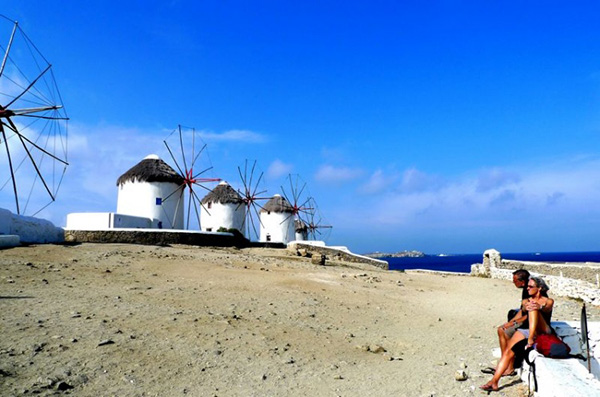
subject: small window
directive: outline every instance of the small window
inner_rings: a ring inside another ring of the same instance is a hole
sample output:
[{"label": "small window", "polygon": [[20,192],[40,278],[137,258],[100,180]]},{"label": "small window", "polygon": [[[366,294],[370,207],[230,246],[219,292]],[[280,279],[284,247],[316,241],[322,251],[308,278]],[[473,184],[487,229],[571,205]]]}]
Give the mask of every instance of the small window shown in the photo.
[{"label": "small window", "polygon": [[207,228],[206,231],[208,232],[212,232],[212,228]]},{"label": "small window", "polygon": [[271,241],[271,236],[272,235],[268,234],[266,236],[266,241],[269,242]]},{"label": "small window", "polygon": [[162,198],[158,197],[156,199],[156,205],[162,205]]},{"label": "small window", "polygon": [[210,209],[212,208],[212,202],[208,202],[207,204],[207,208]]}]

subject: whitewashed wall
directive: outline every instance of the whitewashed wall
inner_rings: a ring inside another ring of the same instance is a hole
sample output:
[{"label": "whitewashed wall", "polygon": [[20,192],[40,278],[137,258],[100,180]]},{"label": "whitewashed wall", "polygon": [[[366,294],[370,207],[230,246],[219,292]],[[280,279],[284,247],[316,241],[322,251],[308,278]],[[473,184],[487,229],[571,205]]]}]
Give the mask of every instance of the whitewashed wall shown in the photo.
[{"label": "whitewashed wall", "polygon": [[[118,192],[117,213],[119,214],[136,216],[151,219],[162,222],[162,228],[169,229],[183,229],[184,200],[180,192],[172,193],[180,188],[177,184],[165,182],[139,183],[141,182],[129,182],[119,186]],[[161,205],[156,205],[157,197],[163,200]]]},{"label": "whitewashed wall", "polygon": [[228,229],[232,228],[236,229],[245,235],[244,230],[245,210],[245,206],[232,203],[212,203],[211,208],[207,208],[207,204],[204,204],[201,209],[201,227],[202,231],[209,231],[216,232],[220,227],[224,227]]},{"label": "whitewashed wall", "polygon": [[64,229],[57,227],[48,220],[14,214],[8,210],[0,208],[0,234],[7,235],[18,235],[21,243],[59,243],[64,241]]},{"label": "whitewashed wall", "polygon": [[[262,212],[261,211],[260,216],[261,223],[260,228],[260,242],[279,242],[287,244],[289,242],[295,239],[294,217],[290,213]],[[269,235],[271,239],[267,239]]]},{"label": "whitewashed wall", "polygon": [[157,228],[157,222],[149,218],[127,215],[111,213],[71,213],[67,215],[66,229],[71,230],[106,230],[116,228]]}]

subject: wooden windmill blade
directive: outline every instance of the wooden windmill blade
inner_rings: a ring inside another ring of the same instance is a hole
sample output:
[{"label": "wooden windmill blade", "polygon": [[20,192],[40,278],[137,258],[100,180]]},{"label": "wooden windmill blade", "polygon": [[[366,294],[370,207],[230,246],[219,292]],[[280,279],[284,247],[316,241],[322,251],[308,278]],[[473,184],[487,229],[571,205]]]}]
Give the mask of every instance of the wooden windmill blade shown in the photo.
[{"label": "wooden windmill blade", "polygon": [[291,217],[298,219],[307,224],[308,224],[310,213],[315,209],[311,207],[312,198],[308,192],[307,185],[298,174],[288,174],[285,184],[281,186],[282,195],[289,204],[291,208],[291,213],[283,222],[287,221]]},{"label": "wooden windmill blade", "polygon": [[[186,213],[184,222],[185,228],[189,230],[197,226],[198,230],[201,230],[200,207],[209,212],[202,203],[201,197],[198,193],[198,190],[205,190],[209,192],[213,190],[207,186],[208,183],[219,182],[221,178],[208,177],[207,175],[213,168],[208,155],[207,146],[200,137],[200,133],[192,127],[179,126],[171,132],[163,142],[182,179],[181,189],[186,192],[185,195],[188,199]],[[183,194],[177,199],[182,200]]]},{"label": "wooden windmill blade", "polygon": [[242,197],[242,203],[238,206],[245,205],[245,218],[242,225],[242,232],[248,240],[252,240],[253,236],[257,241],[259,237],[259,232],[256,225],[262,225],[259,212],[262,208],[259,202],[271,199],[265,196],[267,190],[263,187],[264,183],[264,172],[260,170],[255,159],[249,167],[247,158],[244,163],[243,170],[241,166],[237,167],[242,187],[238,190],[238,194]]},{"label": "wooden windmill blade", "polygon": [[54,75],[52,66],[16,22],[0,14],[0,163],[6,162],[6,170],[0,171],[0,207],[10,208],[13,204],[17,214],[30,215],[34,216],[54,202],[68,166],[67,153],[67,139],[68,117]]}]

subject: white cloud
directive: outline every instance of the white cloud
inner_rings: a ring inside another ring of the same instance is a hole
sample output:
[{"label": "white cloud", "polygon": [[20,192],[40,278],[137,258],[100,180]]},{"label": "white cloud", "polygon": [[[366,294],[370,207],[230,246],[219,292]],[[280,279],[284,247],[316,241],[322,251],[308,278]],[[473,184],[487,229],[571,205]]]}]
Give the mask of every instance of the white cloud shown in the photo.
[{"label": "white cloud", "polygon": [[200,134],[203,139],[207,142],[232,142],[255,143],[262,143],[267,141],[266,135],[255,132],[248,130],[239,130],[235,129],[221,133],[217,133],[209,131],[202,131]]},{"label": "white cloud", "polygon": [[481,192],[486,192],[493,189],[497,189],[506,185],[511,184],[515,184],[520,181],[520,177],[517,173],[510,171],[503,170],[499,168],[495,168],[483,171],[479,177],[477,183],[477,190]]},{"label": "white cloud", "polygon": [[533,169],[524,166],[516,172],[498,169],[492,173],[497,176],[498,185],[487,184],[482,190],[482,175],[490,175],[488,171],[484,171],[478,176],[458,177],[447,181],[436,189],[423,189],[421,182],[413,186],[412,180],[417,175],[417,180],[427,180],[428,176],[412,170],[407,170],[403,184],[404,188],[378,197],[377,202],[372,205],[373,210],[364,221],[395,225],[425,224],[434,225],[453,225],[457,228],[476,225],[487,228],[500,223],[524,227],[537,223],[542,223],[559,227],[561,222],[573,222],[577,219],[584,223],[593,219],[600,222],[600,209],[597,205],[600,200],[600,160],[572,163],[566,162],[553,164],[543,168]]},{"label": "white cloud", "polygon": [[357,168],[341,167],[337,167],[330,165],[322,165],[317,171],[315,177],[316,180],[323,183],[345,183],[350,181],[355,180],[363,175],[363,171]]},{"label": "white cloud", "polygon": [[269,166],[267,170],[267,174],[269,178],[275,179],[290,173],[293,169],[293,165],[284,162],[276,158]]},{"label": "white cloud", "polygon": [[410,168],[405,171],[403,175],[402,182],[400,186],[400,191],[408,193],[419,192],[438,189],[442,185],[442,181],[440,177],[423,172],[415,168]]},{"label": "white cloud", "polygon": [[386,175],[383,170],[379,169],[371,174],[366,183],[359,187],[358,192],[365,194],[376,194],[381,192],[394,185],[399,176],[394,174],[390,175]]}]

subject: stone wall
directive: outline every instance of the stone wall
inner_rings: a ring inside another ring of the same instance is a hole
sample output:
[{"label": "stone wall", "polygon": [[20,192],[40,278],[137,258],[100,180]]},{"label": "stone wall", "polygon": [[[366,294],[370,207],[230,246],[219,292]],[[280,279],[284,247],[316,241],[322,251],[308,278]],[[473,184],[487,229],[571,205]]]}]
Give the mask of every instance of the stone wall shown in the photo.
[{"label": "stone wall", "polygon": [[346,249],[330,247],[305,243],[292,242],[288,244],[288,250],[297,252],[300,251],[304,252],[313,256],[317,254],[324,255],[329,260],[336,260],[354,263],[366,264],[378,267],[384,270],[388,270],[389,264],[385,261],[372,258],[352,253]]},{"label": "stone wall", "polygon": [[484,253],[483,263],[472,265],[471,274],[475,276],[492,277],[490,278],[512,280],[512,273],[518,269],[526,269],[533,275],[542,277],[549,284],[551,294],[579,299],[600,307],[600,289],[599,285],[600,271],[600,264],[596,263],[550,263],[508,260],[502,259],[494,261],[487,260]]},{"label": "stone wall", "polygon": [[71,243],[80,243],[84,242],[99,243],[120,243],[131,244],[154,245],[182,244],[204,246],[211,246],[228,247],[232,246],[243,247],[248,246],[248,241],[233,234],[229,233],[214,233],[192,232],[167,230],[147,229],[115,229],[111,230],[65,230],[65,241]]}]

